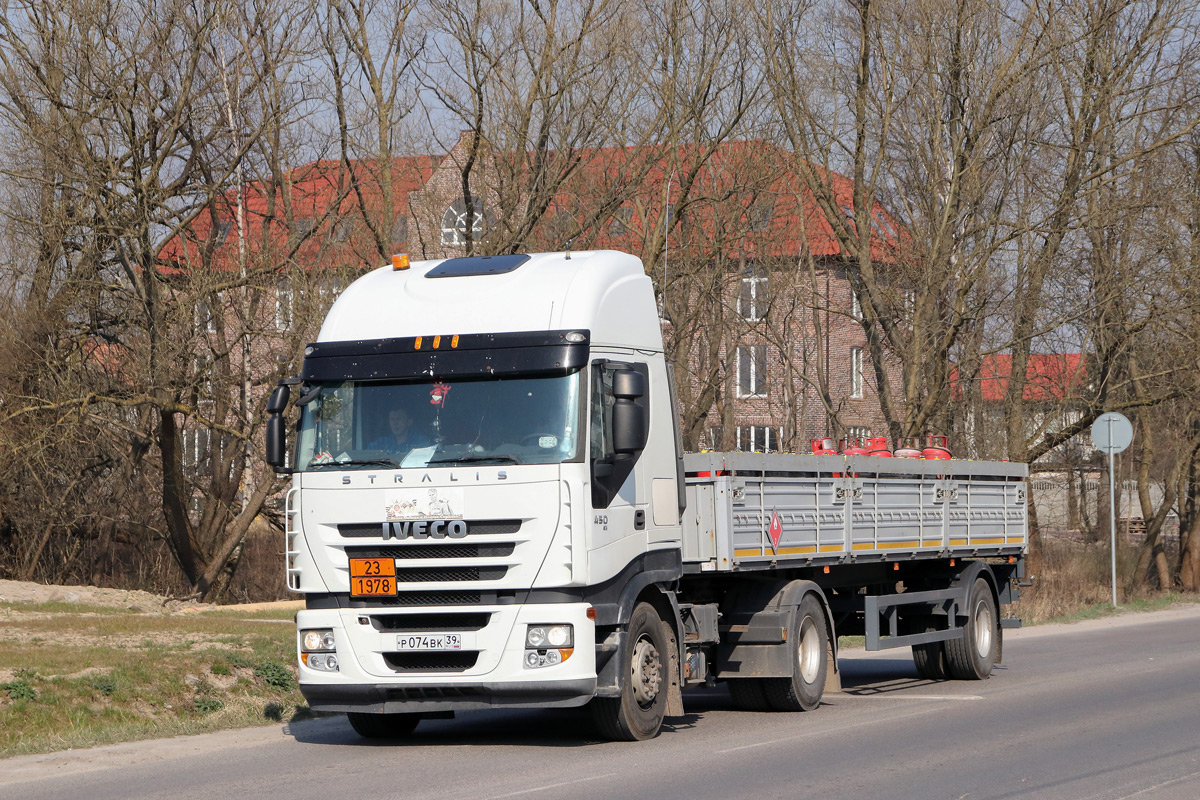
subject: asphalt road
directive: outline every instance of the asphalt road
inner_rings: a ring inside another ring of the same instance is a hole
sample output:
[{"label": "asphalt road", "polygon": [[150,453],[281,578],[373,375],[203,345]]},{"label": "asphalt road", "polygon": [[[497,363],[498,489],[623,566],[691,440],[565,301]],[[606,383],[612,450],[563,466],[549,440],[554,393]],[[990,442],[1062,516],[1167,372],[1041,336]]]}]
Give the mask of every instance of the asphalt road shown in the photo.
[{"label": "asphalt road", "polygon": [[368,743],[356,737],[342,718],[0,761],[0,798],[201,799],[273,797],[291,800],[380,800],[386,798],[690,798],[930,798],[1041,798],[1059,800],[1195,800],[1200,797],[1200,605],[1086,623],[1011,631],[1005,637],[1005,662],[988,681],[935,683],[918,679],[906,650],[842,654],[843,689],[810,714],[738,713],[723,687],[684,695],[688,715],[673,720],[658,739],[642,743],[598,742],[583,711],[466,712],[453,721],[425,721],[408,742]]}]

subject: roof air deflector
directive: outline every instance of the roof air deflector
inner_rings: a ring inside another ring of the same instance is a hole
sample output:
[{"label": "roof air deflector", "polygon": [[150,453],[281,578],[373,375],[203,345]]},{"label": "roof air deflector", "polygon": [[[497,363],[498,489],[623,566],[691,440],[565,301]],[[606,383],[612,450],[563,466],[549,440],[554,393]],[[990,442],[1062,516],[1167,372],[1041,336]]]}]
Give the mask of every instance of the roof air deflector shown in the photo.
[{"label": "roof air deflector", "polygon": [[507,254],[505,255],[460,257],[448,259],[426,273],[427,278],[461,277],[504,274],[515,270],[530,259],[529,254]]}]

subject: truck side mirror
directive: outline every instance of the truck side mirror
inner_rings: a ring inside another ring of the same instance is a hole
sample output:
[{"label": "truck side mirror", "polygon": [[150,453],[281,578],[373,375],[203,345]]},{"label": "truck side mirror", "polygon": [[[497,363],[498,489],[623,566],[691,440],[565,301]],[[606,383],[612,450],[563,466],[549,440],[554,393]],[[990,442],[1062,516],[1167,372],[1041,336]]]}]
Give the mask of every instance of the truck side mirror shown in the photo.
[{"label": "truck side mirror", "polygon": [[268,414],[280,414],[286,407],[290,398],[290,387],[286,384],[280,383],[272,393],[267,402],[266,410]]},{"label": "truck side mirror", "polygon": [[282,471],[286,458],[286,438],[285,421],[281,413],[273,413],[268,417],[266,431],[266,462],[278,472]]},{"label": "truck side mirror", "polygon": [[286,426],[282,413],[286,407],[290,397],[290,388],[288,384],[280,382],[272,393],[267,403],[266,409],[269,415],[266,425],[265,450],[265,461],[278,472],[285,472],[284,466],[286,461]]},{"label": "truck side mirror", "polygon": [[648,437],[648,425],[647,410],[642,403],[636,402],[646,395],[646,378],[642,373],[632,370],[618,370],[613,377],[613,393],[616,399],[613,409],[613,451],[619,454],[637,454],[645,448]]}]

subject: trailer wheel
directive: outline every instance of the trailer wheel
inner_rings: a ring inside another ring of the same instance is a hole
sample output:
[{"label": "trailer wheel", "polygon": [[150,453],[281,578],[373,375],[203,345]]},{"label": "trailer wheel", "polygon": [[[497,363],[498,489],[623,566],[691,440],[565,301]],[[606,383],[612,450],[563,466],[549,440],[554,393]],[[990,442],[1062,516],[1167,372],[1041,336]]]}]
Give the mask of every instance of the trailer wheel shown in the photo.
[{"label": "trailer wheel", "polygon": [[814,709],[820,704],[825,684],[827,668],[828,636],[826,622],[820,603],[814,594],[807,594],[796,609],[789,637],[791,643],[792,675],[787,678],[762,678],[763,693],[771,709],[782,711],[806,711]]},{"label": "trailer wheel", "polygon": [[[929,643],[913,645],[912,650],[913,662],[920,677],[929,680],[945,681],[948,677],[944,642],[938,641]],[[935,625],[930,624],[925,627],[926,632],[938,630]]]},{"label": "trailer wheel", "polygon": [[370,713],[348,712],[347,717],[351,726],[357,734],[365,738],[373,739],[392,738],[402,738],[413,732],[421,718],[419,714],[405,713]]},{"label": "trailer wheel", "polygon": [[998,618],[996,604],[987,580],[979,576],[972,585],[967,602],[967,620],[962,638],[945,642],[946,664],[951,677],[962,680],[979,680],[988,678],[996,661],[998,645]]},{"label": "trailer wheel", "polygon": [[616,698],[594,698],[590,705],[593,717],[602,735],[613,740],[626,741],[638,741],[653,738],[659,733],[665,715],[670,677],[667,673],[670,662],[667,645],[659,615],[650,604],[643,602],[636,605],[630,620],[622,667],[623,673],[620,696]]}]

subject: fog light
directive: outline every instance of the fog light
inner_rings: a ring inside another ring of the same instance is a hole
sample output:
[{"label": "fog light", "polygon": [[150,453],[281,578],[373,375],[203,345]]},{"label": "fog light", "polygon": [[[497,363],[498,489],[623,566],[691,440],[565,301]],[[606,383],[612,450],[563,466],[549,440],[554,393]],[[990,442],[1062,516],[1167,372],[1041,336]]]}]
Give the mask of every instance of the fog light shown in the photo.
[{"label": "fog light", "polygon": [[541,665],[540,662],[540,657],[536,650],[526,651],[525,659],[525,663],[527,667],[535,668]]},{"label": "fog light", "polygon": [[306,653],[301,658],[301,663],[310,669],[319,671],[332,672],[339,671],[339,667],[336,655],[332,654],[316,653]]}]

